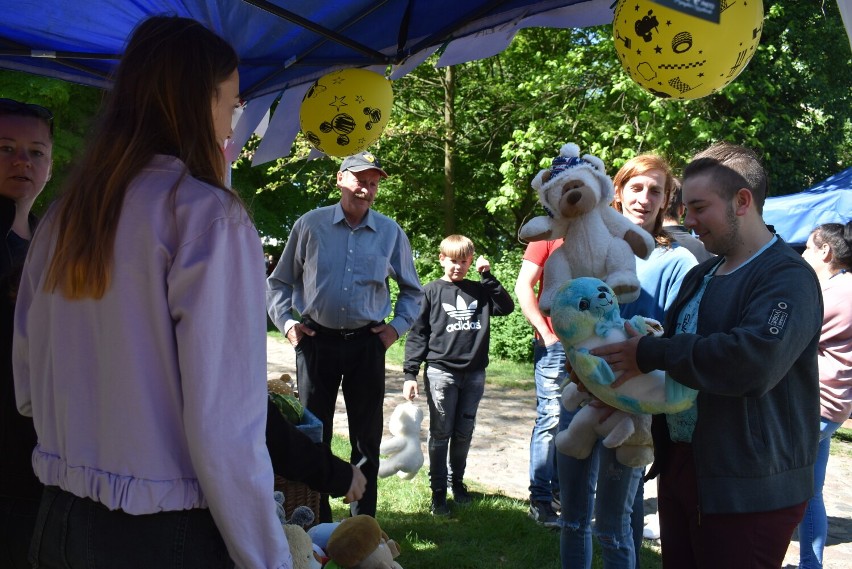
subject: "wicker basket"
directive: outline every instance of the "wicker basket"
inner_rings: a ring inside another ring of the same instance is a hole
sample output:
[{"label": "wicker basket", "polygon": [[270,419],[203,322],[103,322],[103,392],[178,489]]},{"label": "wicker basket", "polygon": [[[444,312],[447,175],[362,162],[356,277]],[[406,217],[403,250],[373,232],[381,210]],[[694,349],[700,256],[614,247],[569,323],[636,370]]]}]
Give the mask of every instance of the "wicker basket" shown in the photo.
[{"label": "wicker basket", "polygon": [[300,506],[307,506],[314,512],[314,521],[311,526],[316,525],[319,521],[320,493],[310,489],[306,484],[299,482],[286,479],[276,474],[274,478],[274,489],[280,491],[284,494],[284,505],[286,517],[289,521],[295,509]]}]

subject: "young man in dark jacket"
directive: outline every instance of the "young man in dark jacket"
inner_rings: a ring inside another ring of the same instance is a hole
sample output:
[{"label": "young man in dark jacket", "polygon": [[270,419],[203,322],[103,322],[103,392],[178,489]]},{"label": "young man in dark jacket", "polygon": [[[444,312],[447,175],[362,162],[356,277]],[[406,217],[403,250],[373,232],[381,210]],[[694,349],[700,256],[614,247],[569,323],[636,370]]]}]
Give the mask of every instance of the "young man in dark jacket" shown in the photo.
[{"label": "young man in dark jacket", "polygon": [[666,315],[666,338],[634,337],[625,342],[596,349],[591,353],[603,357],[616,373],[622,372],[614,386],[629,380],[639,373],[661,368],[683,385],[699,391],[695,407],[680,414],[654,416],[655,461],[648,476],[660,475],[658,497],[664,567],[681,569],[695,567],[780,567],[792,534],[813,492],[813,474],[818,438],[819,394],[816,356],[823,310],[818,279],[805,261],[767,228],[761,216],[766,190],[766,175],[755,153],[743,147],[721,143],[698,154],[684,171],[683,198],[688,210],[685,223],[717,257],[701,263],[686,275],[674,305]]}]

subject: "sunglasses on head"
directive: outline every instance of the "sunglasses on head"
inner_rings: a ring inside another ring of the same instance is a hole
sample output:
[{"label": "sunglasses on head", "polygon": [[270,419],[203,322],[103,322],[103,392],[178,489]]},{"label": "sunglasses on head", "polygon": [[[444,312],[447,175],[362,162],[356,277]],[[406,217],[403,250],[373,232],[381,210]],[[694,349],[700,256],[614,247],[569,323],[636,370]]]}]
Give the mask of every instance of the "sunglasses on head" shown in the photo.
[{"label": "sunglasses on head", "polygon": [[0,98],[0,115],[4,114],[11,115],[36,117],[47,121],[50,128],[51,135],[53,133],[53,122],[54,116],[52,112],[45,107],[35,104],[21,102],[13,99],[5,98]]}]

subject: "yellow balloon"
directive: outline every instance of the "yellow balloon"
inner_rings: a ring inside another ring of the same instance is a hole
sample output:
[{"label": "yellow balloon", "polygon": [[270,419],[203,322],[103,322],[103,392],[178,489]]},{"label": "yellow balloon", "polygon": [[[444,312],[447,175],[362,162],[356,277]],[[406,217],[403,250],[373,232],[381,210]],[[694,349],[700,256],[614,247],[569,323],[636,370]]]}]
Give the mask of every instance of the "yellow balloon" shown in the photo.
[{"label": "yellow balloon", "polygon": [[762,29],[763,15],[762,0],[721,0],[720,23],[716,23],[663,6],[650,0],[620,0],[614,12],[613,31],[615,45],[621,64],[633,80],[650,92],[662,98],[695,99],[717,92],[734,80],[750,61],[758,45]]},{"label": "yellow balloon", "polygon": [[313,146],[327,155],[342,157],[363,151],[379,138],[389,119],[393,98],[390,81],[372,71],[352,68],[329,73],[315,81],[302,100],[300,111],[300,129]]}]

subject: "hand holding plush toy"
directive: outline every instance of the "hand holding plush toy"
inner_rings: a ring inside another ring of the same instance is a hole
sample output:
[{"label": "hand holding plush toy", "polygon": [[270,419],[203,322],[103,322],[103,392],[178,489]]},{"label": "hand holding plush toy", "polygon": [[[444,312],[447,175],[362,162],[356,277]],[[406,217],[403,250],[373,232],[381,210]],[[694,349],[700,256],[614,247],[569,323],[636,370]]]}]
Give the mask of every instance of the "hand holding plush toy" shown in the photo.
[{"label": "hand holding plush toy", "polygon": [[544,314],[549,314],[555,292],[562,283],[576,277],[594,277],[604,280],[615,292],[621,302],[631,302],[639,297],[640,287],[636,272],[634,255],[647,259],[655,245],[653,237],[612,208],[610,204],[614,198],[614,190],[612,182],[605,172],[604,163],[597,157],[587,154],[580,158],[577,144],[570,143],[564,145],[549,169],[541,170],[533,180],[531,186],[538,191],[540,202],[549,215],[533,218],[520,229],[519,237],[526,241],[551,240],[564,237],[564,244],[551,253],[544,265],[544,286],[539,301],[539,307]]},{"label": "hand holding plush toy", "polygon": [[616,388],[610,386],[621,373],[615,374],[604,360],[589,353],[593,348],[626,340],[625,324],[629,323],[634,330],[647,335],[662,335],[662,328],[658,322],[638,315],[627,321],[620,316],[619,307],[613,290],[600,279],[584,277],[569,281],[556,291],[551,313],[553,328],[565,348],[566,355],[574,371],[591,394],[610,406],[633,414],[672,414],[691,408],[698,391],[683,386],[661,371],[657,370],[633,378]]},{"label": "hand holding plush toy", "polygon": [[378,476],[383,478],[396,474],[403,479],[409,480],[415,477],[424,462],[424,457],[421,447],[420,434],[423,417],[423,411],[410,400],[399,405],[395,408],[389,421],[389,429],[393,437],[382,440],[380,447],[381,456]]}]

